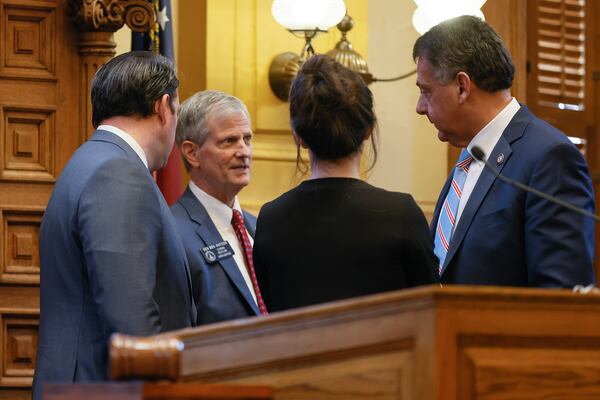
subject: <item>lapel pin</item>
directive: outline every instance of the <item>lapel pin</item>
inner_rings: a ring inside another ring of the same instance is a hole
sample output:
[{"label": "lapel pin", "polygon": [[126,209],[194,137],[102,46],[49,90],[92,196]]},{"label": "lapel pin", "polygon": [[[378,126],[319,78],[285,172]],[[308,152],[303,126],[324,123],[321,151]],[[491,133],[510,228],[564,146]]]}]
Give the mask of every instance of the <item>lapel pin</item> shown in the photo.
[{"label": "lapel pin", "polygon": [[496,162],[498,167],[499,166],[503,163],[505,157],[503,153],[500,153],[497,157]]}]

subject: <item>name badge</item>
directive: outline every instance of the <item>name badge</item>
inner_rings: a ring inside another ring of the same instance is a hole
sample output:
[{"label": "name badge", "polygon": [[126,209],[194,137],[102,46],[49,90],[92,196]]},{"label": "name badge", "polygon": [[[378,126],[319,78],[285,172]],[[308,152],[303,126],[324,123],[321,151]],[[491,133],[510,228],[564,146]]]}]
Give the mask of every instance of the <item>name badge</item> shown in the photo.
[{"label": "name badge", "polygon": [[201,249],[201,252],[207,263],[213,263],[220,260],[234,255],[234,252],[230,245],[227,241],[223,241],[218,243],[207,246]]}]

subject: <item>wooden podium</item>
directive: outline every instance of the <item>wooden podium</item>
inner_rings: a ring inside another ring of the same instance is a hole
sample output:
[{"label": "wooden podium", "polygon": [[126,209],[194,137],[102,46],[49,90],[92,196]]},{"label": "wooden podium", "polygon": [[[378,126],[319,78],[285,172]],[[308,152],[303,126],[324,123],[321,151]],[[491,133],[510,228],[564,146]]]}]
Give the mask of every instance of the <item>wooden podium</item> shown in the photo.
[{"label": "wooden podium", "polygon": [[275,399],[512,399],[600,399],[600,295],[573,293],[563,290],[452,286],[444,287],[430,286],[337,302],[259,317],[189,329],[142,339],[115,335],[111,344],[111,373],[118,379],[137,377],[184,382],[271,386]]}]

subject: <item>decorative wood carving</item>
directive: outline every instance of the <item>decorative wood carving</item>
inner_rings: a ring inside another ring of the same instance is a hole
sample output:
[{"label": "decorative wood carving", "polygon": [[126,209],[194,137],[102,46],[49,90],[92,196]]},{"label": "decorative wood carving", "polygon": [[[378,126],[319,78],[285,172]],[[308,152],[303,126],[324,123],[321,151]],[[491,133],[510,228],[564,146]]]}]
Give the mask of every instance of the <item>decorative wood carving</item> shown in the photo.
[{"label": "decorative wood carving", "polygon": [[151,3],[146,0],[70,0],[70,9],[71,17],[77,29],[81,32],[91,31],[92,32],[104,31],[109,32],[114,32],[126,24],[134,31],[143,32],[149,31],[156,21],[156,17]]},{"label": "decorative wood carving", "polygon": [[180,340],[169,338],[165,340],[152,338],[147,340],[143,338],[134,337],[120,334],[113,334],[110,344],[111,370],[112,377],[116,379],[129,376],[143,377],[155,379],[166,379],[175,380],[179,373],[179,355],[183,348],[183,344]]},{"label": "decorative wood carving", "polygon": [[55,80],[56,63],[55,56],[56,52],[54,40],[55,32],[56,5],[39,4],[34,7],[26,7],[16,4],[2,3],[4,13],[1,34],[3,50],[3,56],[0,62],[0,74],[19,77],[48,80]]},{"label": "decorative wood carving", "polygon": [[150,30],[156,23],[156,15],[151,3],[145,0],[69,0],[69,10],[72,21],[79,33],[79,50],[81,62],[81,85],[80,89],[82,110],[81,118],[80,143],[85,142],[91,135],[94,130],[91,124],[92,115],[91,100],[91,83],[98,68],[115,55],[116,45],[113,40],[113,33],[125,24],[134,31],[143,32]]},{"label": "decorative wood carving", "polygon": [[39,283],[40,262],[39,257],[39,229],[43,213],[43,210],[19,210],[1,209],[0,214],[2,221],[2,225],[1,230],[3,239],[2,252],[3,256],[1,261],[0,270],[0,282],[8,283],[29,284],[35,284]]},{"label": "decorative wood carving", "polygon": [[81,69],[78,42],[79,36],[74,28],[68,13],[68,0],[0,0],[0,399],[31,399],[31,385],[36,353],[39,310],[39,278],[40,268],[38,235],[41,219],[56,178],[79,145],[81,122],[79,118],[85,103],[81,104]]},{"label": "decorative wood carving", "polygon": [[1,108],[4,119],[4,135],[3,142],[0,146],[4,159],[0,169],[0,179],[7,180],[32,181],[44,181],[51,182],[55,181],[54,170],[54,141],[55,131],[54,116],[55,110],[49,107],[41,108],[6,106]]},{"label": "decorative wood carving", "polygon": [[19,314],[3,311],[1,311],[0,317],[2,329],[2,355],[3,359],[0,366],[1,370],[0,377],[0,387],[26,387],[31,385],[32,379],[34,372],[34,364],[37,350],[38,332],[38,326],[39,324],[37,315]]}]

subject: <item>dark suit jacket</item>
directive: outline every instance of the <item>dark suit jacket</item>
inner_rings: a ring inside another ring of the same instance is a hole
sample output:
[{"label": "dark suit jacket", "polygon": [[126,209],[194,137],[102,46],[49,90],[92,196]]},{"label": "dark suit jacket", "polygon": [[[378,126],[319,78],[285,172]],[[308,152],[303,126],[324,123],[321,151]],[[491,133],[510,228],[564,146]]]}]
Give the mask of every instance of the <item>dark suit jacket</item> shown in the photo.
[{"label": "dark suit jacket", "polygon": [[[534,195],[525,192],[496,179],[491,171],[483,169],[453,234],[441,279],[443,283],[549,287],[571,287],[577,284],[586,285],[595,282],[592,263],[594,252],[594,222],[589,219]],[[503,133],[499,141],[488,158],[498,171],[512,179],[590,211],[594,211],[594,195],[586,162],[578,150],[563,133],[531,114],[523,105]],[[431,226],[434,233],[441,207],[451,182],[449,177],[440,195]]]},{"label": "dark suit jacket", "polygon": [[40,398],[40,384],[51,382],[66,383],[107,379],[107,343],[111,334],[117,332],[135,335],[146,335],[193,326],[197,315],[192,299],[191,281],[183,247],[177,234],[171,213],[148,170],[132,149],[118,136],[106,131],[96,131],[92,137],[74,153],[57,182],[42,221],[40,233],[41,285],[41,308],[37,362],[34,383],[34,397]]},{"label": "dark suit jacket", "polygon": [[269,311],[276,311],[330,301],[432,283],[437,269],[437,263],[424,215],[410,195],[385,191],[357,179],[343,178],[327,178],[306,181],[277,199],[264,205],[259,214],[254,250],[254,264],[261,292]]},{"label": "dark suit jacket", "polygon": [[[171,208],[178,231],[182,239],[190,266],[194,298],[198,310],[197,325],[204,324],[251,316],[260,315],[259,310],[233,256],[210,263],[206,261],[200,250],[204,247],[222,242],[222,238],[203,205],[188,188],[176,203]],[[244,212],[245,225],[251,236],[254,236],[256,220],[251,214]]]}]

